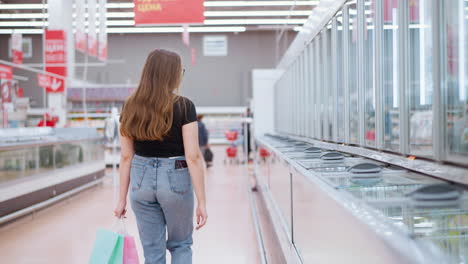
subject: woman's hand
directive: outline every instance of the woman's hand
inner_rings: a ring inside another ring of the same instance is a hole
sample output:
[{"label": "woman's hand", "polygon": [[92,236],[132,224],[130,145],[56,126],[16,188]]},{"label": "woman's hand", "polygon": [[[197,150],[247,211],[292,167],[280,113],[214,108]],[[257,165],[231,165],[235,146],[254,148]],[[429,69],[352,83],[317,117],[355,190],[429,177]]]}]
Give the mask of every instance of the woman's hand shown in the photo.
[{"label": "woman's hand", "polygon": [[206,224],[208,216],[207,213],[206,206],[204,205],[198,205],[198,206],[196,210],[196,217],[197,223],[196,230],[198,230],[204,226]]},{"label": "woman's hand", "polygon": [[125,218],[126,210],[126,201],[120,201],[114,211],[114,215],[118,218]]}]

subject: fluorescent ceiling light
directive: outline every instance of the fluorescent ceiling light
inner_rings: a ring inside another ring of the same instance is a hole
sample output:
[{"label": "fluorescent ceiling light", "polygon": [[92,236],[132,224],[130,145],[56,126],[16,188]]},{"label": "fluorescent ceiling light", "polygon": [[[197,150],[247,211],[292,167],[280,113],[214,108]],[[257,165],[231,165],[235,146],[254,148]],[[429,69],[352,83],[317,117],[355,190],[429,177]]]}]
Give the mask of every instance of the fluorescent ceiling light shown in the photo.
[{"label": "fluorescent ceiling light", "polygon": [[304,19],[217,19],[215,20],[205,20],[204,24],[209,25],[248,25],[269,24],[303,24],[308,20]]},{"label": "fluorescent ceiling light", "polygon": [[44,30],[40,29],[5,29],[0,29],[0,34],[11,34],[15,33],[28,34],[42,34]]},{"label": "fluorescent ceiling light", "polygon": [[247,28],[243,27],[189,27],[188,30],[190,32],[196,33],[203,32],[245,32]]},{"label": "fluorescent ceiling light", "polygon": [[134,26],[135,24],[134,20],[107,20],[106,23],[107,26]]},{"label": "fluorescent ceiling light", "polygon": [[303,27],[297,26],[293,28],[294,31],[306,33],[310,34],[311,33],[310,29]]},{"label": "fluorescent ceiling light", "polygon": [[37,19],[48,18],[49,16],[48,14],[36,13],[17,13],[13,14],[0,14],[0,19]]},{"label": "fluorescent ceiling light", "polygon": [[[127,28],[108,28],[107,31],[109,33],[181,33],[185,30],[181,27],[145,27]],[[221,32],[245,32],[247,28],[243,27],[189,27],[188,30],[189,32],[198,33]]]},{"label": "fluorescent ceiling light", "polygon": [[180,33],[184,31],[185,30],[181,27],[139,27],[135,28],[109,28],[107,29],[107,33]]},{"label": "fluorescent ceiling light", "polygon": [[205,14],[206,17],[217,17],[226,16],[233,17],[254,16],[307,16],[311,14],[312,10],[293,11],[289,11],[285,10],[287,11],[206,11]]},{"label": "fluorescent ceiling light", "polygon": [[107,12],[106,15],[107,18],[133,18],[135,16],[134,12]]},{"label": "fluorescent ceiling light", "polygon": [[0,22],[0,27],[40,27],[47,26],[48,23],[46,21],[45,23],[41,21],[9,21],[7,22]]},{"label": "fluorescent ceiling light", "polygon": [[[44,5],[40,4],[0,4],[0,10],[9,10],[14,9],[12,10],[23,9],[42,9]],[[47,4],[46,4],[44,8],[47,8]]]},{"label": "fluorescent ceiling light", "polygon": [[307,6],[313,6],[318,5],[320,1],[318,0],[314,0],[316,1],[205,1],[204,4],[205,7],[218,7],[241,6],[292,6],[296,5]]},{"label": "fluorescent ceiling light", "polygon": [[106,7],[109,8],[123,8],[121,9],[130,8],[134,8],[134,3],[132,2],[130,3],[107,3]]}]

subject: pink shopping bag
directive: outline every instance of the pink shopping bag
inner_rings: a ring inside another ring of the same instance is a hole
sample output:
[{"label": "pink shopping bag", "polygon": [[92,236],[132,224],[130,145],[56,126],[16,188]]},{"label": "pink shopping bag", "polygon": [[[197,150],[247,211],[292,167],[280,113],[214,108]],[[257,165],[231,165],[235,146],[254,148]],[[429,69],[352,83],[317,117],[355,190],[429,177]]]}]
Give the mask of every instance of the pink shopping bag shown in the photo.
[{"label": "pink shopping bag", "polygon": [[123,261],[123,264],[139,264],[138,254],[134,238],[131,236],[125,236],[124,239]]}]

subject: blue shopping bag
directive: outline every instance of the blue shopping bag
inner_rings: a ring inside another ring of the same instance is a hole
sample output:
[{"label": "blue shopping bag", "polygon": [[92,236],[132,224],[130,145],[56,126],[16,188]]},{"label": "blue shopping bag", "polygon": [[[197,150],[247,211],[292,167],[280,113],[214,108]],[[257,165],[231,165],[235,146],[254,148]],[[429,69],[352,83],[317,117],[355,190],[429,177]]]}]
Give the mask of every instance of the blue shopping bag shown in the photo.
[{"label": "blue shopping bag", "polygon": [[123,262],[124,236],[118,233],[109,230],[103,229],[98,229],[92,253],[90,259],[89,264],[122,264]]}]

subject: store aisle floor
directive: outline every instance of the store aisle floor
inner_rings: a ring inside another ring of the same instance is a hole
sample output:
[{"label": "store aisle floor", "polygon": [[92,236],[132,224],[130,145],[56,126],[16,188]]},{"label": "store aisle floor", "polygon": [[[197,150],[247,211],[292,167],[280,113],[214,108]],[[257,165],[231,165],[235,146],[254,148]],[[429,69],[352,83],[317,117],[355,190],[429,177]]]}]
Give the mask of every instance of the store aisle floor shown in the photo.
[{"label": "store aisle floor", "polygon": [[[87,264],[97,228],[102,227],[111,227],[114,221],[112,200],[113,196],[111,179],[106,179],[103,185],[83,192],[78,195],[35,214],[22,219],[0,229],[0,263],[19,264]],[[224,156],[223,147],[214,147],[215,159],[214,166],[209,169],[206,181],[207,191],[209,220],[207,225],[202,230],[194,232],[194,263],[221,263],[225,264],[260,263],[259,259],[255,234],[246,187],[246,174],[244,169],[237,165],[223,165]],[[138,237],[134,214],[129,210],[126,226],[129,232],[135,236],[139,249],[140,263],[144,264],[141,246]]]}]

